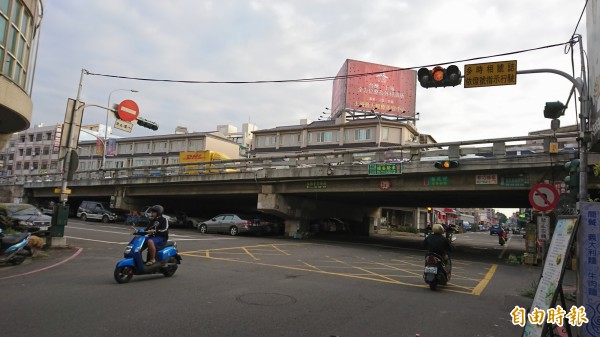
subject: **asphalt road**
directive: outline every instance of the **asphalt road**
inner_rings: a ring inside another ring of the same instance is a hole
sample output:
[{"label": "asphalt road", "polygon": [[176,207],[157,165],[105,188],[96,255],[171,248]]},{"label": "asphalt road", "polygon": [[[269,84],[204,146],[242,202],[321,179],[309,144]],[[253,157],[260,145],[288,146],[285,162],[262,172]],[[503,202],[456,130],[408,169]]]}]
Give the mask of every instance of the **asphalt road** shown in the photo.
[{"label": "asphalt road", "polygon": [[483,233],[461,234],[455,244],[453,279],[450,285],[433,293],[422,280],[423,258],[419,237],[392,238],[382,235],[367,240],[351,241],[348,237],[330,236],[307,240],[267,237],[212,235],[202,235],[190,230],[171,230],[171,239],[176,240],[183,260],[176,274],[171,279],[160,275],[135,276],[129,284],[117,284],[113,278],[113,270],[131,236],[131,228],[121,225],[70,220],[65,233],[72,248],[50,250],[47,257],[28,259],[22,266],[0,266],[0,293],[3,308],[0,317],[0,333],[4,336],[279,336],[416,336],[520,336],[521,328],[512,325],[509,313],[516,305],[528,307],[532,300],[518,295],[539,277],[540,267],[508,265],[504,262],[508,253],[522,251],[522,239],[515,236],[509,242],[506,251],[498,245],[497,237]]}]

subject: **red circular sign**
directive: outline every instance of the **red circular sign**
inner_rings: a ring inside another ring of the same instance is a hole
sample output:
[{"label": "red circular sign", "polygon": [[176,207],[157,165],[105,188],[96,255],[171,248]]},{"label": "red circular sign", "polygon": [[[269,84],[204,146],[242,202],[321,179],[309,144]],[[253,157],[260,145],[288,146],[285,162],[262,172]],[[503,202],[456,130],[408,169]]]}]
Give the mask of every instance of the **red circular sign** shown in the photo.
[{"label": "red circular sign", "polygon": [[383,191],[388,191],[391,187],[391,181],[388,179],[384,179],[379,181],[379,188]]},{"label": "red circular sign", "polygon": [[559,194],[556,188],[552,185],[544,183],[534,185],[530,191],[529,196],[529,200],[533,208],[537,210],[545,212],[550,210],[554,208],[558,205],[559,198]]},{"label": "red circular sign", "polygon": [[133,101],[131,100],[123,100],[118,106],[117,112],[120,119],[129,122],[136,120],[139,115],[139,108],[137,104]]}]

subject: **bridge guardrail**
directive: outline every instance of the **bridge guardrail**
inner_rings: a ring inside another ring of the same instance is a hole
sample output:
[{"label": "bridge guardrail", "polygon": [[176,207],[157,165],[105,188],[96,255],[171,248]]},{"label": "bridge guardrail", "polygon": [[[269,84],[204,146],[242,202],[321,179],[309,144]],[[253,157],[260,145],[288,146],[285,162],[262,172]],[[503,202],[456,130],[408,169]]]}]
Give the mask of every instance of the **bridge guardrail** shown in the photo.
[{"label": "bridge guardrail", "polygon": [[[291,155],[264,157],[230,159],[207,162],[176,164],[154,165],[125,168],[110,168],[103,170],[95,170],[77,171],[74,176],[74,180],[128,179],[190,175],[201,175],[215,173],[253,172],[272,169],[305,168],[328,165],[352,165],[385,162],[402,162],[436,160],[467,158],[500,157],[509,157],[511,153],[521,151],[518,155],[534,154],[540,151],[546,152],[542,144],[522,144],[506,145],[506,143],[539,140],[545,140],[578,137],[576,132],[551,135],[540,135],[439,143],[421,144],[409,144],[390,147],[322,152],[302,153]],[[46,172],[22,176],[0,176],[0,185],[14,185],[47,182],[60,182],[63,178],[61,172]],[[471,147],[480,144],[493,144],[483,147]]]}]

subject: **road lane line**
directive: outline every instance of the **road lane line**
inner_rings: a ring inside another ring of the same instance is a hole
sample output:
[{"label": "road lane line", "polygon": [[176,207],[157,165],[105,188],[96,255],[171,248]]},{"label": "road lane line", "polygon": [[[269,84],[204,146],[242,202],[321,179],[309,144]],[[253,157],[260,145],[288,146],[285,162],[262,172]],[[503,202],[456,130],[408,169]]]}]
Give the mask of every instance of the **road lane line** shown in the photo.
[{"label": "road lane line", "polygon": [[31,271],[24,273],[5,277],[1,278],[0,279],[1,280],[14,278],[22,276],[25,276],[39,272],[53,268],[63,264],[73,259],[79,255],[83,250],[83,248],[78,248],[78,250],[71,256],[62,261],[52,265],[42,268]]},{"label": "road lane line", "polygon": [[482,293],[493,276],[495,272],[497,269],[497,265],[493,264],[488,271],[484,277],[484,279],[473,289],[472,294],[478,296]]},{"label": "road lane line", "polygon": [[128,242],[117,242],[98,240],[86,238],[82,238],[69,236],[65,236],[65,238],[79,240],[89,241],[103,243],[115,244],[124,245],[128,244]]}]

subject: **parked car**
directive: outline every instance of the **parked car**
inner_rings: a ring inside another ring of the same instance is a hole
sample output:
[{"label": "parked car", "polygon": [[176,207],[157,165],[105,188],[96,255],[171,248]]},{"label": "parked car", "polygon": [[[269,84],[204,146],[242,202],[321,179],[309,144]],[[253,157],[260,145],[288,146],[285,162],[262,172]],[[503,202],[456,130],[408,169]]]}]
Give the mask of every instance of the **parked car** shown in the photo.
[{"label": "parked car", "polygon": [[490,235],[499,235],[502,231],[502,230],[501,226],[497,225],[494,225],[490,227]]},{"label": "parked car", "polygon": [[39,209],[32,205],[28,204],[4,203],[0,203],[0,218],[5,219],[0,225],[5,228],[11,227],[17,230],[31,232],[48,231],[51,224],[51,217],[47,215],[42,214]]},{"label": "parked car", "polygon": [[[163,216],[167,218],[170,226],[174,227],[179,226],[192,228],[196,227],[201,220],[199,218],[187,216],[187,214],[183,212],[180,212],[168,209],[165,209]],[[151,213],[150,209],[154,206],[145,206],[140,213],[139,225],[144,226],[148,226],[151,218]]]},{"label": "parked car", "polygon": [[126,217],[127,211],[125,210],[114,208],[110,208],[108,204],[103,202],[95,201],[83,201],[80,205],[77,210],[76,216],[83,221],[87,221],[88,219],[99,220],[105,223],[112,222],[124,222]]},{"label": "parked car", "polygon": [[204,221],[199,224],[197,228],[200,233],[216,232],[217,233],[228,233],[233,236],[243,233],[267,233],[271,225],[271,221],[265,220],[255,214],[237,214],[229,213],[227,214],[220,214],[210,219]]},{"label": "parked car", "polygon": [[463,225],[462,226],[465,231],[470,231],[472,230],[472,226],[468,223],[463,223]]}]

